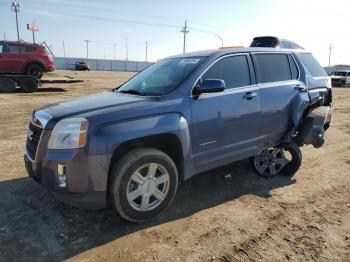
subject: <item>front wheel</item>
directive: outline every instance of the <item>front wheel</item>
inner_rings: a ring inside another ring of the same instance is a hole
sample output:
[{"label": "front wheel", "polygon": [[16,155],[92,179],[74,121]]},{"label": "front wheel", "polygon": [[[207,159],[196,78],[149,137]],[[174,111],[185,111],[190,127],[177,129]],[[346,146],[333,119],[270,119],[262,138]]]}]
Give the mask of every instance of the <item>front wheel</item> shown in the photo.
[{"label": "front wheel", "polygon": [[302,155],[300,149],[296,144],[292,142],[293,143],[287,143],[273,147],[265,149],[256,156],[251,159],[251,164],[257,174],[263,177],[273,177],[277,175],[293,176],[299,169],[301,165],[302,159]]},{"label": "front wheel", "polygon": [[118,161],[112,169],[110,175],[110,181],[109,186],[110,196],[113,208],[125,219],[134,222],[141,222],[149,220],[153,218],[159,214],[170,205],[176,193],[178,182],[178,174],[176,166],[172,159],[165,153],[156,149],[150,148],[140,148],[128,152],[122,159]]}]

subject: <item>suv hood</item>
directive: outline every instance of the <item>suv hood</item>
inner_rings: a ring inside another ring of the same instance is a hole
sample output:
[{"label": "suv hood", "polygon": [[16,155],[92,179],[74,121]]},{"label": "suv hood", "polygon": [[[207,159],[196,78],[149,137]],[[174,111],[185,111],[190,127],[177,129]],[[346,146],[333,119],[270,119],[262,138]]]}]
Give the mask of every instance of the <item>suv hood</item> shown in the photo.
[{"label": "suv hood", "polygon": [[[122,110],[122,111],[141,106],[155,99],[152,97],[147,97],[125,94],[114,92],[106,92],[96,95],[88,96],[75,99],[69,100],[44,107],[39,109],[34,112],[35,116],[46,115],[50,120],[45,122],[52,123],[47,126],[43,125],[45,128],[50,129],[54,123],[62,119],[67,117],[71,117],[80,115],[85,116],[90,116],[103,113],[109,111],[112,107],[114,111],[117,110]],[[39,118],[39,122],[41,122]]]}]

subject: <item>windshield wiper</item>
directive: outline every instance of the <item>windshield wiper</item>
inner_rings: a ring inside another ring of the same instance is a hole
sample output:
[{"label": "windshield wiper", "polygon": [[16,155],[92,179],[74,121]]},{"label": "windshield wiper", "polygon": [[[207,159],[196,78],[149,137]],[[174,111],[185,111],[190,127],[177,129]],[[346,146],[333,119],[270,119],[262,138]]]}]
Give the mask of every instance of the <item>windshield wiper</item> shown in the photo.
[{"label": "windshield wiper", "polygon": [[121,91],[116,91],[120,93],[131,94],[143,96],[145,94],[136,90],[119,90]]}]

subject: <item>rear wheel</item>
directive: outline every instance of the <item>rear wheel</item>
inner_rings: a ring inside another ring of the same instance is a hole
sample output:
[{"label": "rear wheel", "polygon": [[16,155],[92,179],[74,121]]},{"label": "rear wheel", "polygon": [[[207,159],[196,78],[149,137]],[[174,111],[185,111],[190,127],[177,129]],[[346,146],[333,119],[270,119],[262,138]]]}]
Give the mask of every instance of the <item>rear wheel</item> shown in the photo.
[{"label": "rear wheel", "polygon": [[34,79],[30,77],[24,77],[20,82],[20,87],[22,91],[26,93],[30,93],[35,92],[38,88],[39,85],[37,81]]},{"label": "rear wheel", "polygon": [[38,64],[32,64],[28,66],[27,69],[26,73],[29,75],[30,75],[38,79],[41,79],[43,76],[44,70],[42,66]]},{"label": "rear wheel", "polygon": [[8,77],[1,77],[0,75],[0,92],[3,93],[11,93],[15,92],[17,84],[14,80]]},{"label": "rear wheel", "polygon": [[125,219],[134,222],[140,222],[152,219],[159,214],[170,205],[176,193],[178,182],[178,175],[176,166],[172,159],[163,152],[152,148],[140,148],[131,151],[115,164],[110,174],[111,177],[109,186],[110,196],[113,208]]},{"label": "rear wheel", "polygon": [[302,157],[301,152],[298,146],[294,143],[287,143],[278,146],[269,148],[262,151],[256,156],[251,159],[251,164],[257,174],[264,177],[273,177],[277,175],[293,176],[297,172],[301,165]]}]

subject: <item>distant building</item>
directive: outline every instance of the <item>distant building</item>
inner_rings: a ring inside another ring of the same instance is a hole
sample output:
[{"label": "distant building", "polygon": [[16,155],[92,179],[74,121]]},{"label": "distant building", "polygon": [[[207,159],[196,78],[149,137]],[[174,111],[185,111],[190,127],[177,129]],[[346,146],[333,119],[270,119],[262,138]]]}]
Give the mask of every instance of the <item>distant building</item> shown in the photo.
[{"label": "distant building", "polygon": [[350,70],[350,65],[335,65],[331,67],[324,67],[324,68],[328,75],[332,74],[338,70]]}]

